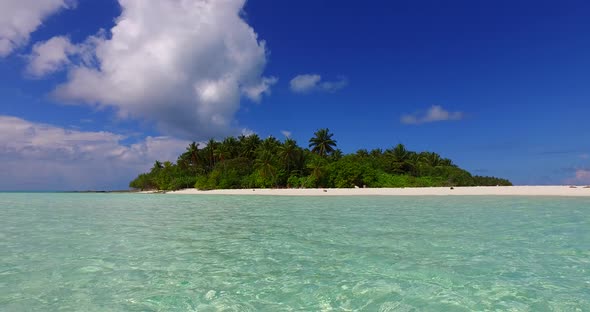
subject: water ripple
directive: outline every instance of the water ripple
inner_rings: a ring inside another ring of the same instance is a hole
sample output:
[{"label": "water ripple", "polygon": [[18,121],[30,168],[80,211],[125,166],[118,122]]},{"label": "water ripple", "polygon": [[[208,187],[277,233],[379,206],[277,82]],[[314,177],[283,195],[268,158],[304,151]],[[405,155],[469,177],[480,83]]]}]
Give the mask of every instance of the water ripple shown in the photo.
[{"label": "water ripple", "polygon": [[367,311],[590,311],[590,200],[585,198],[463,197],[436,198],[356,197],[305,198],[297,197],[185,196],[84,194],[0,194],[0,308],[5,311]]}]

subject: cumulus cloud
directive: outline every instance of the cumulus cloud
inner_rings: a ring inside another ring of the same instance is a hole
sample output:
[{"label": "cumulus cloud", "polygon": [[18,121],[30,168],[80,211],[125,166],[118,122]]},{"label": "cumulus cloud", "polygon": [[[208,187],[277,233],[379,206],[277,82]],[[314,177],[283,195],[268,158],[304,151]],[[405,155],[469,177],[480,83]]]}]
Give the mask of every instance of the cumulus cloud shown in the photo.
[{"label": "cumulus cloud", "polygon": [[69,190],[125,188],[128,182],[139,173],[149,170],[155,160],[174,160],[188,144],[188,142],[167,137],[147,137],[137,143],[126,145],[122,143],[126,136],[109,132],[87,132],[32,122],[11,116],[0,116],[0,160],[3,164],[0,168],[0,176],[11,178],[0,179],[0,189],[7,190],[31,189],[46,190]]},{"label": "cumulus cloud", "polygon": [[[121,118],[129,117],[155,122],[160,130],[172,135],[194,139],[201,139],[238,132],[234,117],[239,108],[242,95],[258,103],[262,96],[270,94],[270,87],[277,82],[277,78],[261,76],[268,60],[264,41],[260,40],[255,32],[240,16],[246,0],[190,0],[182,1],[170,0],[154,1],[145,6],[145,0],[119,0],[122,11],[110,33],[101,32],[72,48],[62,39],[52,39],[38,46],[31,56],[30,71],[34,74],[45,74],[65,65],[68,69],[68,80],[56,88],[54,95],[59,99],[72,104],[81,103],[101,107],[114,107]],[[62,58],[71,51],[75,54],[66,61]],[[42,53],[44,49],[54,56],[48,56]]]},{"label": "cumulus cloud", "polygon": [[274,77],[263,77],[259,83],[251,86],[247,86],[243,87],[243,93],[252,100],[256,102],[260,102],[263,95],[270,95],[271,91],[270,89],[272,85],[276,84],[278,82],[278,78]]},{"label": "cumulus cloud", "polygon": [[349,83],[345,78],[341,77],[337,80],[333,81],[322,81],[322,77],[317,74],[304,74],[294,77],[290,82],[290,88],[292,92],[299,93],[309,93],[315,91],[334,92],[343,88]]},{"label": "cumulus cloud", "polygon": [[412,124],[417,125],[427,123],[442,121],[450,121],[459,120],[463,119],[464,113],[459,111],[455,112],[450,112],[438,105],[432,105],[427,111],[423,112],[418,112],[414,114],[406,114],[401,117],[401,122],[404,124]]},{"label": "cumulus cloud", "polygon": [[0,57],[6,57],[16,49],[26,44],[29,40],[30,34],[38,28],[47,17],[63,9],[73,8],[76,3],[74,0],[2,0],[0,3]]},{"label": "cumulus cloud", "polygon": [[70,63],[70,56],[78,52],[78,47],[74,46],[67,37],[60,36],[58,37],[54,37],[47,41],[38,43],[33,46],[32,52],[28,57],[29,62],[27,68],[27,73],[35,77],[40,77],[52,73],[61,69]]}]

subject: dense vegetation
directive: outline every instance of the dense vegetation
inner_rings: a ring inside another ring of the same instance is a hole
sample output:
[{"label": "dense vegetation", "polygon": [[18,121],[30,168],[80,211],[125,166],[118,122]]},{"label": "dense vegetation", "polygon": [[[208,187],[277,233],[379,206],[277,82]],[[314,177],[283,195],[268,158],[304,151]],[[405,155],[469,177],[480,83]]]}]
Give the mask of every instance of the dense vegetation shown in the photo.
[{"label": "dense vegetation", "polygon": [[130,187],[143,190],[173,190],[193,187],[204,190],[213,189],[254,188],[300,188],[333,187],[337,188],[368,187],[419,187],[442,186],[481,186],[512,185],[508,180],[492,177],[473,176],[468,172],[455,165],[452,161],[432,152],[415,152],[407,150],[401,143],[390,149],[359,150],[355,153],[345,155],[338,149],[332,133],[327,129],[319,129],[309,141],[309,148],[302,148],[293,140],[288,138],[283,143],[273,137],[262,140],[256,134],[248,136],[229,137],[220,142],[211,139],[202,150],[197,143],[190,144],[184,153],[180,155],[176,163],[156,161],[150,172],[141,174],[130,183]]}]

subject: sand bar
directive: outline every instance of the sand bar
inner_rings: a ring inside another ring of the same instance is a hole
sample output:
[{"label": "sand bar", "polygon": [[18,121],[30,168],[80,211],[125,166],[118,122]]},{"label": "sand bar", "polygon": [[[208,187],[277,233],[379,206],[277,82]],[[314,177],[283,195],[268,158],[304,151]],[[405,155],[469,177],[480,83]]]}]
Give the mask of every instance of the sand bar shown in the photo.
[{"label": "sand bar", "polygon": [[207,195],[259,195],[282,196],[369,196],[373,195],[390,196],[502,196],[561,196],[584,197],[590,197],[590,188],[582,186],[573,187],[569,186],[498,186],[496,187],[456,187],[452,189],[448,187],[418,188],[371,188],[337,189],[322,188],[316,189],[250,189],[218,190],[202,191],[194,189],[188,189],[171,192],[167,192],[167,194]]}]

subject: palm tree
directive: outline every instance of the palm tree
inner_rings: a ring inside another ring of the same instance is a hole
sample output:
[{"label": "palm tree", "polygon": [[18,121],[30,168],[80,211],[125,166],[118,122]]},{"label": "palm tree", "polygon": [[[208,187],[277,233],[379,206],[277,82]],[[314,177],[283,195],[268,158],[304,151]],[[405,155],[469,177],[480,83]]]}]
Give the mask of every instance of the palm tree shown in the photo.
[{"label": "palm tree", "polygon": [[326,161],[324,158],[312,155],[312,156],[311,160],[307,163],[307,167],[311,172],[310,177],[314,177],[318,184],[321,183],[322,178],[324,175],[325,171]]},{"label": "palm tree", "polygon": [[369,153],[367,149],[359,149],[358,151],[357,149],[356,156],[360,158],[365,158],[369,156]]},{"label": "palm tree", "polygon": [[215,156],[220,162],[224,162],[226,160],[231,158],[231,147],[229,144],[225,144],[221,143],[223,144],[218,144],[214,151]]},{"label": "palm tree", "polygon": [[160,161],[156,160],[153,167],[152,166],[151,172],[156,172],[164,168],[163,164]]},{"label": "palm tree", "polygon": [[340,160],[343,156],[343,152],[339,149],[335,149],[332,153],[330,158],[331,158],[332,161],[336,161]]},{"label": "palm tree", "polygon": [[408,158],[405,165],[405,170],[412,175],[417,176],[419,175],[418,168],[420,164],[420,155],[414,151],[410,151],[409,153],[408,151]]},{"label": "palm tree", "polygon": [[189,168],[190,164],[190,160],[189,156],[187,152],[186,152],[182,154],[177,158],[177,164],[183,171],[191,169]]},{"label": "palm tree", "polygon": [[256,134],[253,134],[248,136],[241,139],[240,154],[241,157],[245,157],[252,160],[256,157],[256,151],[260,145],[261,141],[260,137]]},{"label": "palm tree", "polygon": [[305,149],[305,150],[298,146],[297,147],[297,151],[293,160],[291,171],[291,173],[295,173],[297,175],[302,175],[305,170],[306,164],[307,155],[311,154],[310,153],[309,150]]},{"label": "palm tree", "polygon": [[410,172],[413,170],[412,159],[414,153],[407,150],[403,144],[399,144],[392,149],[386,150],[386,153],[389,157],[390,163],[390,168],[391,172],[399,174],[405,174]]},{"label": "palm tree", "polygon": [[452,161],[452,160],[447,158],[443,158],[441,161],[441,166],[456,167],[457,167]]},{"label": "palm tree", "polygon": [[208,141],[208,142],[204,150],[206,151],[206,155],[209,161],[209,170],[212,170],[215,165],[215,151],[218,144],[219,143],[212,138]]},{"label": "palm tree", "polygon": [[221,144],[224,145],[228,153],[227,158],[235,158],[238,156],[239,152],[239,141],[234,137],[228,137],[223,140]]},{"label": "palm tree", "polygon": [[288,138],[287,138],[283,144],[279,147],[279,152],[278,154],[280,159],[283,163],[287,170],[287,174],[291,173],[290,172],[290,164],[294,161],[297,154],[298,148],[296,141],[292,139]]},{"label": "palm tree", "polygon": [[420,155],[420,160],[425,164],[429,166],[434,168],[442,165],[442,159],[440,155],[436,153],[432,152],[422,152]]},{"label": "palm tree", "polygon": [[391,150],[386,151],[392,156],[395,161],[399,162],[403,162],[409,159],[409,152],[405,147],[403,144],[398,144]]},{"label": "palm tree", "polygon": [[180,165],[188,165],[192,172],[195,172],[196,166],[198,166],[199,162],[199,144],[194,142],[193,142],[186,148],[186,152],[182,154],[180,158],[181,162]]},{"label": "palm tree", "polygon": [[378,158],[382,156],[383,154],[383,150],[379,148],[375,148],[377,149],[372,149],[370,152],[371,157],[376,158]]},{"label": "palm tree", "polygon": [[271,152],[275,153],[280,145],[281,144],[279,140],[272,136],[269,136],[269,137],[262,141],[259,147],[260,147],[261,150],[271,151]]},{"label": "palm tree", "polygon": [[258,157],[257,157],[255,162],[255,166],[258,170],[261,177],[266,180],[270,178],[270,185],[274,184],[276,169],[275,162],[275,158],[274,154],[270,151],[266,150],[261,150]]},{"label": "palm tree", "polygon": [[325,129],[320,129],[315,132],[313,137],[309,140],[309,146],[312,152],[324,157],[333,152],[335,149],[337,141],[331,138],[334,136],[330,133],[328,128],[323,128]]}]

